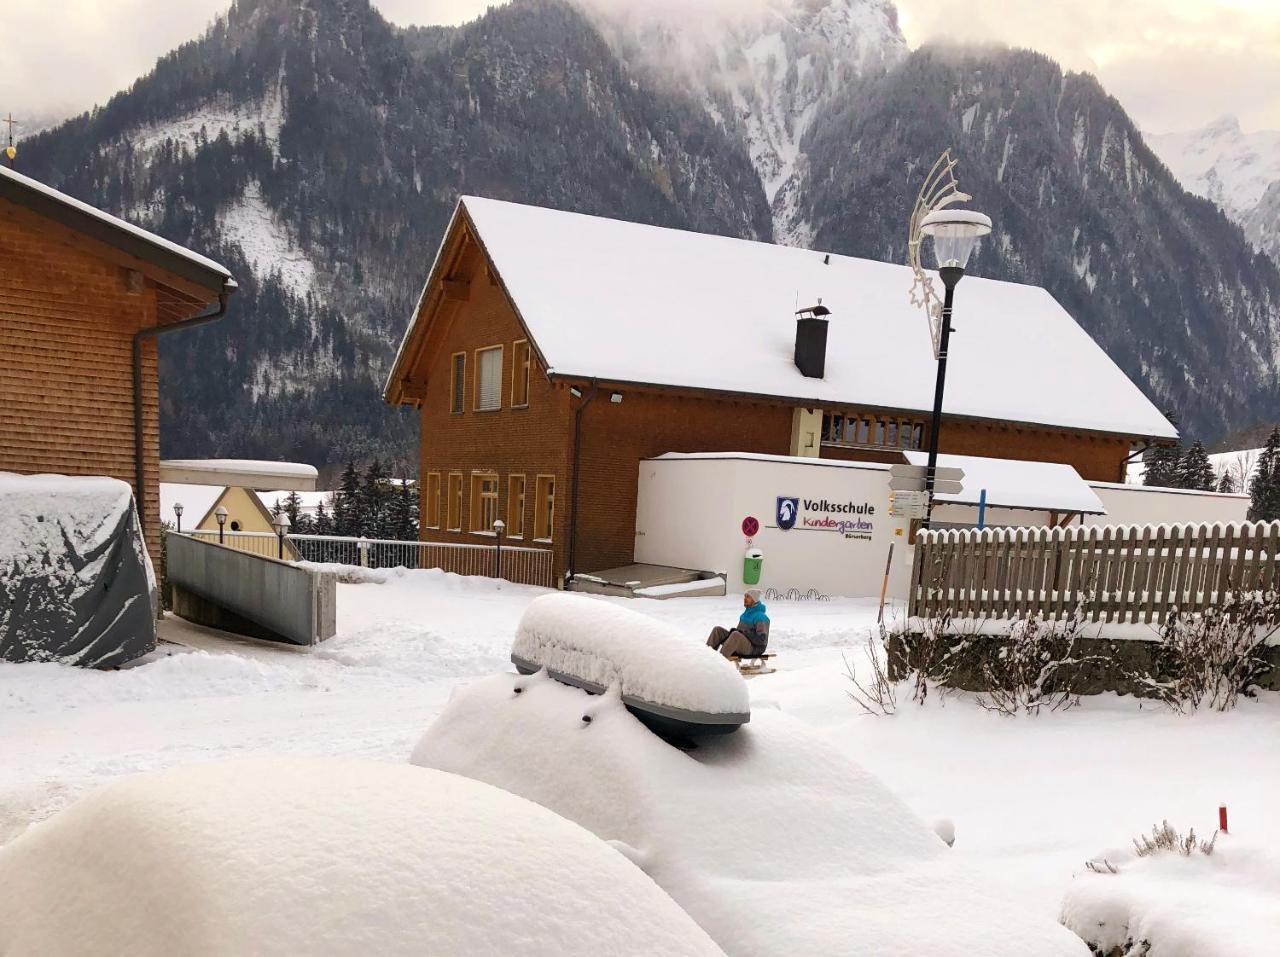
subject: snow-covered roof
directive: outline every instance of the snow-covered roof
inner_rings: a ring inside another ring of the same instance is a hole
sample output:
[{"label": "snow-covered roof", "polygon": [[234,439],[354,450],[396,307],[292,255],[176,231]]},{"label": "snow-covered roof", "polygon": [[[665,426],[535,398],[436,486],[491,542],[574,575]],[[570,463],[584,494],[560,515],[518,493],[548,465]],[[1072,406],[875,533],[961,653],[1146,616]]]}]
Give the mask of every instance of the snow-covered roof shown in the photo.
[{"label": "snow-covered roof", "polygon": [[[991,507],[1089,514],[1106,514],[1106,509],[1099,497],[1072,466],[1064,464],[943,454],[938,457],[938,467],[963,469],[962,492],[949,494],[935,493],[935,501],[940,504],[978,505],[981,490],[986,490],[986,504]],[[904,456],[910,464],[920,466],[927,465],[928,456],[925,452],[905,451]]]},{"label": "snow-covered roof", "polygon": [[761,453],[741,452],[709,452],[677,453],[673,452],[655,456],[645,461],[690,461],[715,459],[728,460],[748,460],[807,466],[817,466],[876,471],[888,471],[892,466],[882,463]]},{"label": "snow-covered roof", "polygon": [[158,254],[157,264],[193,281],[206,285],[219,292],[232,292],[238,285],[225,267],[214,261],[15,171],[0,166],[0,197],[14,202],[63,222],[102,241],[149,260]]},{"label": "snow-covered roof", "polygon": [[[552,376],[768,396],[816,405],[930,411],[936,373],[925,315],[909,301],[913,273],[906,266],[466,196],[459,202]],[[945,409],[951,415],[1145,437],[1172,438],[1177,431],[1065,310],[1041,287],[970,277],[957,290]],[[819,301],[831,310],[825,378],[805,378],[794,365],[795,310]]]},{"label": "snow-covered roof", "polygon": [[1251,497],[1247,493],[1227,493],[1208,490],[1175,488],[1156,486],[1150,486],[1134,483],[1113,483],[1094,481],[1087,481],[1089,487],[1096,489],[1179,495],[1193,496],[1199,498],[1208,498],[1246,500]]},{"label": "snow-covered roof", "polygon": [[162,482],[159,487],[160,499],[160,520],[176,524],[174,505],[179,504],[183,505],[183,530],[195,528],[208,514],[225,490],[224,485],[211,485]]},{"label": "snow-covered roof", "polygon": [[301,492],[314,492],[318,474],[316,467],[301,463],[253,460],[223,459],[203,459],[199,460],[163,460],[160,464],[160,475],[162,482],[244,487],[253,489],[294,490]]}]

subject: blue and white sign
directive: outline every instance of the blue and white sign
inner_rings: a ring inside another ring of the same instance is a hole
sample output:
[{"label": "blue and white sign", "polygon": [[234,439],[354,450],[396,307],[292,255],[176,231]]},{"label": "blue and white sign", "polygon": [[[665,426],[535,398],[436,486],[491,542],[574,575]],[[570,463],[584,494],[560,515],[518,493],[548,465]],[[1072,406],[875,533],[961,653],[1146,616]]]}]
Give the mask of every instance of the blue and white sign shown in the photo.
[{"label": "blue and white sign", "polygon": [[799,510],[799,497],[787,497],[777,496],[776,517],[778,528],[785,530],[793,528],[797,521]]}]

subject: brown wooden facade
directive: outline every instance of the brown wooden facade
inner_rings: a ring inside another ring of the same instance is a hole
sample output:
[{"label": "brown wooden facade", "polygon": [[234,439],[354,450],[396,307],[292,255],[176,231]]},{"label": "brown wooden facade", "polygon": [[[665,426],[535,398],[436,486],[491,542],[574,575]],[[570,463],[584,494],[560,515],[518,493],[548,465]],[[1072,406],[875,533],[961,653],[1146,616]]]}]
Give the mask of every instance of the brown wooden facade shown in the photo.
[{"label": "brown wooden facade", "polygon": [[[147,250],[136,233],[121,233],[119,245],[112,245],[110,230],[96,219],[84,231],[77,223],[89,220],[71,209],[65,217],[50,218],[48,196],[36,194],[29,206],[22,186],[6,178],[0,206],[0,470],[31,474],[105,475],[133,484],[145,516],[144,533],[154,559],[159,548],[159,440],[158,385],[155,338],[141,340],[143,489],[136,489],[135,414],[133,387],[133,340],[139,331],[180,322],[219,302],[235,285],[226,278],[181,276],[138,254]],[[168,263],[174,256],[160,249],[155,258]]]},{"label": "brown wooden facade", "polygon": [[[685,389],[563,378],[547,371],[547,366],[462,210],[441,250],[385,395],[388,402],[418,406],[421,417],[420,479],[423,540],[474,544],[492,541],[491,518],[502,518],[515,544],[554,548],[556,572],[589,572],[632,562],[639,461],[668,452],[740,451],[786,455],[791,449],[794,408],[786,401]],[[1126,436],[1063,431],[1013,423],[945,417],[940,443],[942,452],[1069,463],[1087,480],[1121,481],[1133,440]],[[496,409],[477,409],[480,354],[501,348],[502,400]],[[823,457],[890,462],[901,462],[900,447],[821,444]],[[538,534],[538,477],[550,477],[555,489],[554,518],[547,534]],[[835,413],[914,423],[928,420],[918,410],[832,409]],[[522,378],[523,343],[531,344],[527,400],[513,388]]]}]

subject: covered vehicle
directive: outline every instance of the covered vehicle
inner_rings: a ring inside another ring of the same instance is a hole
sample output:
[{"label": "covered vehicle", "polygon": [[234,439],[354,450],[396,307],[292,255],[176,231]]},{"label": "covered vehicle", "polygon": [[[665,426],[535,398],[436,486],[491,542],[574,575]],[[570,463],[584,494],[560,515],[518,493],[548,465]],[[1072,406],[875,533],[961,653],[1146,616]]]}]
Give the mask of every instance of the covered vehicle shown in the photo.
[{"label": "covered vehicle", "polygon": [[676,740],[733,732],[750,720],[749,693],[737,669],[721,656],[662,622],[602,599],[561,592],[536,598],[527,608],[517,628],[510,660],[525,675],[544,670],[557,680],[597,695],[615,687],[625,707],[655,732]]},{"label": "covered vehicle", "polygon": [[154,573],[141,535],[131,487],[123,482],[106,477],[28,476],[0,472],[0,660],[15,662],[52,661],[98,668],[117,666],[155,649],[157,594]]},{"label": "covered vehicle", "polygon": [[875,777],[843,756],[794,719],[776,710],[756,708],[749,723],[734,734],[701,738],[693,750],[676,749],[652,733],[626,709],[617,691],[593,697],[540,673],[532,676],[497,675],[460,690],[413,750],[412,763],[471,776],[533,800],[586,827],[627,853],[733,957],[776,957],[781,954],[875,954],[1088,956],[1088,949],[1074,934],[1052,921],[1030,915],[992,893],[943,841]]}]

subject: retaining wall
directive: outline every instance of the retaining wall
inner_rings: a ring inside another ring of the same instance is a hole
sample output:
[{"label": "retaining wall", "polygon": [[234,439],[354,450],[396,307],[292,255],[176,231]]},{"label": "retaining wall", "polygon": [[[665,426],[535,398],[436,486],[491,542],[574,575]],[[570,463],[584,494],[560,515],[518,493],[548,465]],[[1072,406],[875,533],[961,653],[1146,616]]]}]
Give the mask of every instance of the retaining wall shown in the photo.
[{"label": "retaining wall", "polygon": [[333,636],[336,630],[336,576],[331,572],[323,572],[172,533],[167,538],[167,579],[173,590],[173,610],[179,616],[202,624],[254,637],[310,646]]}]

